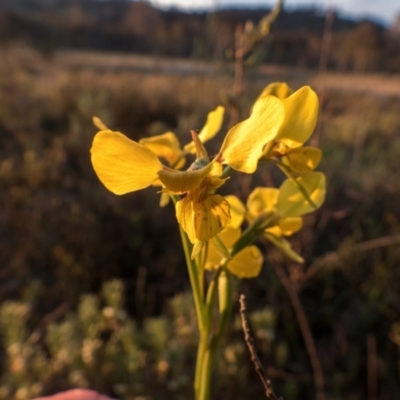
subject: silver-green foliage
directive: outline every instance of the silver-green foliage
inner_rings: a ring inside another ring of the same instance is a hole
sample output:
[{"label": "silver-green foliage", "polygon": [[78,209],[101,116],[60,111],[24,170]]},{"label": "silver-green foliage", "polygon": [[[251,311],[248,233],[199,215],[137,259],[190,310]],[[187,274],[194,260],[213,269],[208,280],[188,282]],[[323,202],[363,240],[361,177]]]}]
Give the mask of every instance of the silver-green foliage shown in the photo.
[{"label": "silver-green foliage", "polygon": [[[164,399],[186,399],[190,397],[192,388],[192,376],[195,362],[194,355],[198,338],[198,331],[192,295],[187,293],[177,295],[170,301],[163,315],[145,319],[140,327],[124,310],[125,295],[122,281],[114,280],[104,284],[99,295],[82,295],[76,311],[71,311],[58,318],[53,315],[44,318],[38,328],[30,329],[32,306],[27,302],[5,302],[0,308],[0,334],[5,354],[2,374],[0,378],[0,399],[28,400],[37,396],[74,387],[88,387],[104,393],[112,394],[121,399],[157,399],[162,392]],[[217,368],[221,377],[218,387],[230,386],[232,375],[246,386],[248,371],[248,354],[242,339],[226,346],[218,356]],[[274,315],[268,309],[255,313],[251,321],[256,335],[268,346],[274,335]],[[234,330],[240,331],[240,324]]]}]

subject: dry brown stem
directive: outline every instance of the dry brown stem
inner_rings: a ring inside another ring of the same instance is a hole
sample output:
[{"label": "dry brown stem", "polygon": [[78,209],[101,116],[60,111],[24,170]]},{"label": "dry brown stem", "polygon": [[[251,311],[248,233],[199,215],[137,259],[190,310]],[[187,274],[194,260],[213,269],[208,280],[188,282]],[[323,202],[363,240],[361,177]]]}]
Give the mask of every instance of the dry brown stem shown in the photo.
[{"label": "dry brown stem", "polygon": [[265,391],[266,397],[275,400],[283,400],[282,398],[277,396],[275,393],[270,380],[266,377],[261,363],[257,354],[253,338],[251,334],[248,320],[246,312],[246,302],[245,295],[241,294],[239,299],[240,305],[240,312],[242,323],[242,327],[244,334],[245,341],[249,350],[251,355],[251,359],[255,367],[255,369],[264,387]]}]

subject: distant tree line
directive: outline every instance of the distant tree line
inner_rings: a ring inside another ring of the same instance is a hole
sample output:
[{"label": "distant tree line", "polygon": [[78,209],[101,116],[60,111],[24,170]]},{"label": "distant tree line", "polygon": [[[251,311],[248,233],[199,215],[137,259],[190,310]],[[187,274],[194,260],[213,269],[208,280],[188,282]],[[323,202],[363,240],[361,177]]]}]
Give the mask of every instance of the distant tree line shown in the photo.
[{"label": "distant tree line", "polygon": [[[6,45],[22,41],[49,53],[59,48],[72,48],[120,51],[174,57],[222,60],[229,59],[233,53],[235,28],[237,24],[256,23],[270,10],[264,9],[221,9],[212,13],[187,13],[174,9],[163,11],[153,7],[146,1],[108,0],[101,1],[87,0],[0,0],[0,44]],[[343,71],[367,72],[371,71],[400,72],[400,21],[389,30],[371,21],[353,21],[335,15],[329,32],[331,39],[327,62],[328,68]],[[325,21],[325,15],[316,9],[305,9],[291,12],[282,12],[277,21],[274,32],[260,48],[256,62],[315,68],[319,66]]]}]

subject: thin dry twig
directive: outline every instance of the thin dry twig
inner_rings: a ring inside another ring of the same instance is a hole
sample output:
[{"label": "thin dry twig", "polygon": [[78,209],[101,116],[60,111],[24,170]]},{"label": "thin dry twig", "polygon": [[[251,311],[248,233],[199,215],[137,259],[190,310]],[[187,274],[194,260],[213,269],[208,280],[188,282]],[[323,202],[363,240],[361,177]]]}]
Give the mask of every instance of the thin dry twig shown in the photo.
[{"label": "thin dry twig", "polygon": [[308,323],[307,318],[299,298],[297,290],[295,286],[282,267],[276,264],[274,266],[277,275],[288,294],[302,333],[306,347],[311,363],[313,369],[316,395],[317,400],[324,400],[326,399],[324,387],[324,377],[322,368],[312,334],[311,330]]},{"label": "thin dry twig", "polygon": [[241,294],[239,299],[240,305],[240,312],[242,323],[242,327],[244,334],[245,341],[249,350],[251,355],[251,359],[255,367],[255,369],[264,387],[266,396],[271,399],[276,400],[283,400],[282,397],[278,397],[274,391],[271,382],[265,375],[263,368],[256,351],[253,337],[251,336],[249,324],[246,312],[246,302],[245,295]]}]

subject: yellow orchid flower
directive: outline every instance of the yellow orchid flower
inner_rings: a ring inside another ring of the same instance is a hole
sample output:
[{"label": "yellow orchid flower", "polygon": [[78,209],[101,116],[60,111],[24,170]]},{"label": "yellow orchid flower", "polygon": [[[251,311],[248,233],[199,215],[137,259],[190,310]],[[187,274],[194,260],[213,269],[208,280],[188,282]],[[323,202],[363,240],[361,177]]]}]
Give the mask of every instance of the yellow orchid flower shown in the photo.
[{"label": "yellow orchid flower", "polygon": [[[301,216],[316,210],[304,197],[302,193],[298,191],[298,186],[290,178],[284,181],[279,189],[258,187],[253,190],[247,201],[247,209],[236,196],[227,196],[227,199],[231,205],[231,209],[236,211],[231,213],[235,215],[234,220],[240,221],[246,218],[249,223],[253,223],[256,219],[263,218],[264,222],[261,224],[263,236],[284,252],[288,256],[292,259],[298,262],[303,262],[302,258],[292,250],[290,243],[283,237],[290,236],[301,229],[302,225],[302,220]],[[324,201],[326,189],[325,188],[325,176],[319,172],[309,172],[296,179],[298,179],[317,208],[320,207]]]},{"label": "yellow orchid flower", "polygon": [[267,232],[279,237],[284,236],[290,236],[302,228],[302,219],[299,217],[294,217],[290,216],[286,217],[278,214],[276,210],[276,206],[280,190],[281,189],[258,187],[251,192],[247,201],[247,206],[248,212],[246,217],[250,223],[263,214],[268,216],[271,221],[265,228],[264,233]]},{"label": "yellow orchid flower", "polygon": [[212,193],[226,181],[217,177],[222,174],[222,165],[216,161],[211,163],[205,158],[199,158],[188,171],[177,171],[163,165],[155,154],[150,149],[139,143],[135,142],[118,132],[106,130],[96,134],[91,150],[93,167],[99,178],[106,188],[118,195],[142,189],[152,185],[156,180],[160,180],[166,191],[172,194],[187,194],[182,200],[178,201],[176,207],[177,218],[193,244],[197,240],[204,241],[208,240],[217,234],[223,229],[230,217],[229,212],[229,203],[221,196]]},{"label": "yellow orchid flower", "polygon": [[319,106],[318,98],[316,94],[310,87],[306,86],[301,88],[294,93],[286,83],[274,83],[267,86],[263,91],[260,97],[272,95],[281,100],[285,110],[285,119],[278,133],[271,144],[265,148],[262,158],[266,159],[274,157],[278,157],[282,159],[282,163],[291,170],[294,174],[302,174],[314,170],[318,165],[321,159],[322,153],[320,149],[312,147],[303,147],[303,144],[309,139],[315,128],[317,121]]},{"label": "yellow orchid flower", "polygon": [[[226,266],[229,271],[234,275],[240,278],[250,278],[258,276],[261,270],[263,259],[261,252],[256,246],[252,245],[246,247],[233,256],[231,260],[229,260]],[[227,249],[231,248],[241,235],[241,230],[237,228],[226,228],[218,235]],[[207,255],[205,263],[205,269],[210,270],[218,268],[222,260],[221,256],[211,245],[207,250]]]},{"label": "yellow orchid flower", "polygon": [[[199,137],[192,131],[193,142],[197,153],[197,159],[187,171],[179,171],[162,165],[159,156],[172,163],[177,162],[177,150],[179,146],[172,133],[167,133],[153,141],[147,140],[140,143],[131,140],[122,134],[107,129],[99,131],[95,136],[91,150],[93,167],[102,183],[112,192],[119,195],[145,188],[157,182],[161,182],[164,193],[186,196],[176,203],[176,213],[178,221],[193,243],[200,241],[207,241],[222,231],[230,219],[230,209],[228,201],[219,195],[215,194],[215,190],[223,184],[226,179],[221,179],[222,171],[222,162],[240,171],[249,173],[254,172],[265,145],[276,136],[284,119],[284,109],[279,99],[272,96],[265,96],[256,102],[251,116],[231,129],[226,135],[220,151],[211,163]],[[221,118],[221,109],[216,109],[208,118],[206,130],[202,131],[204,140],[211,138],[219,127],[218,122]],[[192,151],[190,145],[187,151]]]}]

